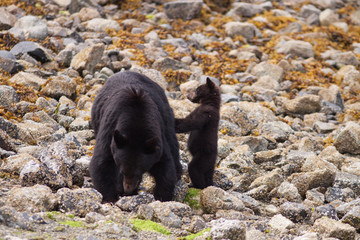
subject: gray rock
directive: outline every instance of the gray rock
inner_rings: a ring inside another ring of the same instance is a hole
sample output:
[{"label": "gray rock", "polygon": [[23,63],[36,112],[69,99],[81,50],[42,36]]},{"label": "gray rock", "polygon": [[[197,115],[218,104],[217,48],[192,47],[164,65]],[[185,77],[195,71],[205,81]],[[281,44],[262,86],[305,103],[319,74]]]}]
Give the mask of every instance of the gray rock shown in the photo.
[{"label": "gray rock", "polygon": [[307,95],[294,98],[296,99],[289,100],[285,103],[284,107],[286,111],[290,113],[303,114],[307,114],[316,112],[320,111],[321,107],[320,102],[320,97],[316,95],[309,94]]},{"label": "gray rock", "polygon": [[88,31],[99,32],[103,32],[107,30],[105,29],[112,29],[116,31],[120,30],[120,26],[115,20],[99,18],[95,18],[86,22],[86,28]]},{"label": "gray rock", "polygon": [[169,57],[164,57],[166,58],[161,58],[156,60],[153,64],[152,67],[157,70],[163,72],[167,70],[178,70],[182,69],[189,70],[189,67],[184,63],[180,61],[175,60]]},{"label": "gray rock", "polygon": [[279,121],[272,121],[270,122],[266,122],[261,125],[260,130],[261,135],[263,135],[271,137],[275,139],[276,141],[283,142],[287,140],[291,134],[294,134],[294,130],[287,124],[285,122]]},{"label": "gray rock", "polygon": [[58,55],[56,56],[55,60],[59,65],[60,67],[65,68],[70,66],[73,56],[74,58],[75,52],[70,50],[65,49],[61,51],[60,51]]},{"label": "gray rock", "polygon": [[258,164],[269,162],[276,162],[280,161],[282,153],[282,150],[280,149],[276,149],[272,150],[261,151],[254,153],[254,162]]},{"label": "gray rock", "polygon": [[72,79],[67,76],[63,75],[59,75],[61,76],[54,77],[41,89],[41,93],[45,95],[53,98],[58,99],[63,96],[65,96],[69,98],[73,97],[76,91],[76,84],[75,80]]},{"label": "gray rock", "polygon": [[282,174],[280,169],[276,169],[268,173],[266,173],[260,176],[253,181],[249,187],[251,189],[256,188],[260,186],[265,185],[267,186],[269,191],[279,186],[283,182],[284,178]]},{"label": "gray rock", "polygon": [[353,190],[357,197],[358,196],[360,195],[360,176],[344,172],[337,172],[335,178],[333,187],[340,188],[342,189],[347,187]]},{"label": "gray rock", "polygon": [[23,66],[14,60],[10,59],[8,59],[0,57],[0,68],[6,72],[12,74],[14,74],[25,69]]},{"label": "gray rock", "polygon": [[327,204],[325,205],[319,206],[314,209],[313,208],[312,215],[310,221],[312,223],[316,221],[318,219],[324,216],[335,220],[339,220],[338,216],[337,216],[335,208],[331,204]]},{"label": "gray rock", "polygon": [[77,131],[90,129],[90,125],[89,121],[81,117],[77,117],[79,118],[74,118],[76,119],[72,121],[69,126],[70,131]]},{"label": "gray rock", "polygon": [[210,231],[211,239],[217,240],[226,239],[241,240],[245,240],[246,238],[246,228],[243,222],[238,220],[232,220],[220,219],[211,222],[212,226],[211,230]]},{"label": "gray rock", "polygon": [[256,166],[254,162],[253,161],[253,155],[250,149],[251,148],[246,145],[245,145],[238,147],[224,159],[221,161],[219,166],[222,168],[227,168],[236,170],[240,172],[247,171],[251,171],[249,172],[255,171]]},{"label": "gray rock", "polygon": [[252,74],[259,78],[265,76],[269,76],[279,82],[282,80],[284,73],[284,69],[276,65],[266,62],[262,62],[258,64],[253,68],[252,67],[251,74]]},{"label": "gray rock", "polygon": [[291,40],[284,43],[280,42],[279,44],[275,46],[276,51],[279,53],[286,54],[286,55],[290,54],[296,56],[304,58],[307,58],[314,57],[314,52],[313,48],[311,44],[307,42],[298,40]]},{"label": "gray rock", "polygon": [[329,133],[336,129],[336,126],[332,123],[326,123],[318,121],[314,123],[314,128],[316,131],[317,132],[323,134]]},{"label": "gray rock", "polygon": [[324,194],[320,192],[315,189],[311,189],[306,192],[306,199],[310,201],[316,205],[323,205],[325,200],[325,198]]},{"label": "gray rock", "polygon": [[352,226],[357,229],[360,229],[360,206],[356,206],[358,207],[354,207],[340,220],[344,223],[350,224]]},{"label": "gray rock", "polygon": [[7,200],[7,205],[14,207],[17,211],[26,212],[36,212],[53,211],[57,203],[57,199],[49,187],[42,185],[36,185],[31,187],[23,187],[13,188],[9,193]]},{"label": "gray rock", "polygon": [[334,104],[338,106],[343,110],[344,108],[344,101],[342,96],[340,90],[339,86],[332,84],[329,88],[320,90],[318,94],[321,98],[321,99],[329,102]]},{"label": "gray rock", "polygon": [[5,59],[12,60],[16,60],[16,58],[10,51],[4,50],[0,50],[0,57]]},{"label": "gray rock", "polygon": [[261,36],[261,32],[260,31],[254,24],[245,22],[227,22],[224,27],[225,29],[225,33],[229,36],[233,37],[234,36],[243,36],[245,39],[250,40],[257,36]]},{"label": "gray rock", "polygon": [[29,38],[42,40],[46,38],[48,34],[48,28],[46,24],[41,20],[37,17],[29,15],[21,18],[17,20],[14,26],[23,30],[25,34],[26,38]]},{"label": "gray rock", "polygon": [[321,218],[316,220],[313,227],[317,228],[320,233],[327,237],[331,237],[340,239],[341,240],[348,240],[355,239],[356,229],[348,224],[346,224],[324,216],[324,217]]},{"label": "gray rock", "polygon": [[301,202],[302,200],[302,198],[294,184],[292,184],[286,181],[282,182],[277,190],[277,194],[279,198],[284,198],[289,201],[292,202]]},{"label": "gray rock", "polygon": [[262,13],[265,9],[263,6],[255,4],[252,4],[244,2],[237,2],[233,4],[232,9],[236,14],[242,17],[252,17],[256,15],[257,14]]},{"label": "gray rock", "polygon": [[300,203],[286,202],[280,206],[280,210],[281,214],[289,219],[295,223],[303,222],[309,220],[311,216],[311,208],[307,207],[304,204]]},{"label": "gray rock", "polygon": [[15,156],[8,157],[6,161],[1,164],[1,168],[0,168],[2,171],[17,175],[19,175],[22,169],[26,164],[28,162],[32,160],[35,161],[37,160],[32,156],[27,153],[22,153],[24,154],[13,155]]},{"label": "gray rock", "polygon": [[63,188],[58,190],[56,194],[59,202],[59,209],[64,211],[69,212],[81,217],[85,217],[88,213],[92,212],[96,212],[100,210],[101,206],[102,195],[93,188],[84,188],[76,189],[72,190],[67,188]]},{"label": "gray rock", "polygon": [[350,199],[354,199],[355,197],[354,191],[349,188],[345,188],[343,189],[335,187],[329,187],[325,193],[325,198],[328,203],[338,200],[340,201],[344,201],[344,202]]},{"label": "gray rock", "polygon": [[125,211],[137,211],[141,204],[148,204],[155,201],[153,195],[146,193],[142,193],[134,196],[125,196],[120,198],[115,204],[117,206],[122,210]]},{"label": "gray rock", "polygon": [[306,4],[308,5],[303,5],[300,10],[300,16],[304,18],[307,18],[314,14],[317,15],[319,15],[321,11],[321,10],[317,8],[314,5],[310,4]]},{"label": "gray rock", "polygon": [[340,66],[348,65],[359,66],[359,61],[355,54],[352,52],[341,52],[335,55],[334,56],[333,60],[335,60],[337,65]]},{"label": "gray rock", "polygon": [[335,172],[332,171],[327,169],[321,169],[323,170],[318,170],[311,172],[307,172],[295,173],[290,176],[287,180],[296,186],[301,196],[305,196],[307,190],[308,190],[319,187],[328,187],[333,185],[335,180]]},{"label": "gray rock", "polygon": [[50,61],[51,59],[50,55],[48,54],[46,49],[44,48],[39,44],[35,42],[29,41],[23,41],[18,43],[9,51],[18,58],[23,55],[27,53],[28,54],[33,58],[42,63],[44,63]]},{"label": "gray rock", "polygon": [[97,63],[99,63],[100,59],[102,59],[98,56],[102,56],[105,49],[105,48],[104,44],[96,44],[94,45],[86,48],[81,51],[74,56],[71,62],[70,66],[80,73],[84,70],[86,70],[92,73]]},{"label": "gray rock", "polygon": [[144,74],[145,75],[162,87],[165,91],[167,88],[168,83],[162,74],[157,70],[153,69],[149,69],[143,68],[139,66],[132,66],[131,71],[132,71]]},{"label": "gray rock", "polygon": [[17,125],[7,120],[2,117],[0,117],[0,129],[4,131],[11,137],[15,139],[19,139],[25,142],[32,144],[34,144],[34,142],[36,142],[33,136],[32,137],[28,131],[23,129]]},{"label": "gray rock", "polygon": [[[80,11],[81,9],[85,7],[90,8],[96,8],[103,17],[105,13],[104,12],[100,5],[94,0],[70,0],[70,2],[69,4],[69,0],[62,1],[61,5],[66,5],[71,13],[75,13]],[[56,0],[58,1],[60,0]]]},{"label": "gray rock", "polygon": [[234,195],[230,194],[223,190],[219,188],[212,186],[211,186],[202,190],[200,194],[200,205],[204,212],[209,213],[216,213],[216,211],[221,210],[229,210],[231,209],[239,211],[243,210],[245,207],[243,202],[238,198]]},{"label": "gray rock", "polygon": [[322,11],[319,16],[320,24],[323,26],[328,26],[335,22],[337,22],[339,19],[339,15],[332,10],[331,9],[327,9],[323,11]]},{"label": "gray rock", "polygon": [[246,135],[248,134],[262,122],[276,120],[274,113],[268,108],[264,107],[257,103],[245,102],[233,102],[225,104],[221,107],[220,113],[223,119],[236,124],[241,128],[242,135]]},{"label": "gray rock", "polygon": [[339,131],[335,139],[334,145],[339,152],[341,153],[360,154],[360,126],[358,123],[352,122],[347,122],[343,128],[338,130]]},{"label": "gray rock", "polygon": [[0,30],[7,30],[14,26],[14,25],[16,21],[16,17],[7,11],[6,8],[1,7],[0,10]]},{"label": "gray rock", "polygon": [[146,205],[140,205],[138,212],[138,215],[143,218],[159,222],[166,226],[170,227],[179,228],[182,226],[182,218],[186,216],[186,217],[190,217],[191,208],[187,205],[182,203],[176,202],[162,202],[156,201]]},{"label": "gray rock", "polygon": [[360,25],[360,11],[358,10],[356,10],[352,12],[350,16],[352,22],[357,25]]},{"label": "gray rock", "polygon": [[5,106],[3,107],[9,108],[14,104],[18,102],[19,102],[19,98],[16,92],[13,87],[4,85],[0,85],[0,105]]},{"label": "gray rock", "polygon": [[37,75],[30,73],[24,72],[20,72],[16,74],[11,78],[9,80],[10,82],[16,84],[21,84],[27,87],[32,87],[36,90],[40,90],[41,86],[46,83],[46,80],[37,76]]},{"label": "gray rock", "polygon": [[295,227],[295,225],[292,221],[280,214],[277,214],[270,219],[269,223],[268,223],[270,227],[281,232],[285,232],[290,229]]},{"label": "gray rock", "polygon": [[233,186],[233,184],[231,180],[227,177],[225,173],[222,173],[221,168],[215,170],[213,177],[214,186],[222,189],[226,191],[227,190],[231,189]]},{"label": "gray rock", "polygon": [[175,19],[179,18],[185,20],[189,20],[200,17],[202,7],[203,3],[202,1],[194,0],[187,0],[189,1],[183,0],[177,0],[177,1],[165,3],[163,7],[164,11],[168,18]]}]

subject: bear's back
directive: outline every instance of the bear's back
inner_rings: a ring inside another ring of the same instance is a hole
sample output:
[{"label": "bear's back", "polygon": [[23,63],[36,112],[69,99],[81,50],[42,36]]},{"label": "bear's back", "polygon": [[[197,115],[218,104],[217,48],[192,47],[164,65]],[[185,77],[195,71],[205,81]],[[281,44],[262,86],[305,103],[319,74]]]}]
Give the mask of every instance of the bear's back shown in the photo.
[{"label": "bear's back", "polygon": [[[119,106],[124,108],[128,105],[129,95],[128,93],[134,90],[140,90],[145,92],[152,100],[155,104],[162,118],[166,122],[173,114],[163,90],[159,85],[147,77],[141,74],[129,71],[126,71],[115,74],[107,80],[105,84],[96,97],[92,108],[91,117],[91,123],[96,135],[98,131],[100,123],[104,117],[109,116],[109,113],[104,113],[107,112],[112,111]],[[120,114],[120,111],[116,112],[113,114]],[[119,116],[112,116],[117,118]]]}]

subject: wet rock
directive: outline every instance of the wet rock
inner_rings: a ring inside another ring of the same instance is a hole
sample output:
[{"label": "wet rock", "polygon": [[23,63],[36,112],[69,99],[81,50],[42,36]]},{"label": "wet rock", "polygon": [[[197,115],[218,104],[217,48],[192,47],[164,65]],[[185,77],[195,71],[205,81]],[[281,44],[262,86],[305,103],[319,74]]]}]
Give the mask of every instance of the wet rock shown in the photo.
[{"label": "wet rock", "polygon": [[314,57],[314,52],[313,48],[311,44],[307,42],[298,40],[291,40],[284,43],[280,42],[279,44],[275,46],[275,48],[278,53],[287,54],[285,55],[290,54],[294,56],[302,57],[303,58],[307,58]]},{"label": "wet rock", "polygon": [[7,200],[7,204],[12,207],[18,211],[25,212],[38,212],[51,211],[56,207],[57,201],[54,195],[49,187],[42,185],[36,185],[31,187],[22,187],[14,188],[9,192],[9,196]]},{"label": "wet rock", "polygon": [[122,197],[117,201],[115,205],[118,206],[121,210],[126,211],[137,211],[141,204],[148,204],[155,201],[153,195],[146,193],[142,193],[134,196],[126,196]]},{"label": "wet rock", "polygon": [[295,227],[295,225],[293,222],[282,215],[281,214],[277,214],[270,219],[269,224],[270,227],[281,232],[285,232],[290,229]]},{"label": "wet rock", "polygon": [[0,85],[0,105],[1,105],[8,108],[12,106],[14,104],[18,102],[19,102],[19,98],[16,92],[13,87],[4,85]]},{"label": "wet rock", "polygon": [[58,199],[59,203],[59,209],[64,211],[73,213],[73,214],[81,217],[85,217],[87,213],[92,212],[96,212],[100,210],[101,206],[102,195],[93,188],[84,188],[76,189],[72,190],[67,188],[62,188],[57,191],[56,195]]},{"label": "wet rock", "polygon": [[260,31],[254,24],[245,22],[228,22],[230,23],[226,23],[224,27],[227,35],[232,37],[235,36],[241,36],[248,40],[252,40],[253,38],[257,36],[261,36],[261,32]]},{"label": "wet rock", "polygon": [[96,65],[100,60],[101,59],[97,56],[102,56],[103,53],[106,47],[102,44],[96,44],[94,45],[86,48],[81,51],[74,56],[71,62],[70,66],[80,73],[85,70],[90,71],[88,72],[93,72],[94,69]]},{"label": "wet rock", "polygon": [[42,40],[46,38],[48,34],[48,29],[46,23],[34,16],[29,15],[21,18],[17,20],[14,26],[23,30],[25,34],[26,38],[29,38]]},{"label": "wet rock", "polygon": [[360,125],[354,122],[349,122],[345,124],[345,126],[341,129],[340,129],[335,139],[334,145],[339,152],[342,153],[360,154]]},{"label": "wet rock", "polygon": [[241,200],[233,195],[228,193],[225,191],[219,188],[212,186],[211,186],[201,191],[200,196],[200,205],[204,212],[209,213],[214,213],[218,210],[229,210],[231,209],[239,211],[243,210],[245,206]]},{"label": "wet rock", "polygon": [[40,90],[41,86],[46,83],[46,80],[37,76],[37,75],[30,73],[24,72],[20,72],[16,74],[11,78],[8,80],[12,83],[21,84],[27,87],[31,87],[35,89],[36,90]]},{"label": "wet rock", "polygon": [[346,240],[355,239],[355,235],[356,231],[354,227],[350,226],[349,224],[345,224],[339,221],[334,220],[327,217],[323,217],[321,218],[316,220],[314,224],[314,227],[316,227],[320,233],[324,234],[324,236],[329,237],[337,238],[342,240]]},{"label": "wet rock", "polygon": [[193,0],[187,1],[181,0],[177,0],[177,1],[165,3],[163,7],[164,11],[168,18],[172,19],[176,19],[179,18],[185,20],[189,20],[200,17],[201,10],[203,5],[202,1]]},{"label": "wet rock", "polygon": [[210,231],[211,239],[217,240],[224,239],[245,240],[246,238],[246,228],[242,222],[238,220],[232,220],[220,219],[211,222],[212,227]]},{"label": "wet rock", "polygon": [[295,99],[289,100],[285,103],[284,107],[286,111],[290,113],[303,114],[307,114],[320,111],[321,107],[320,102],[320,97],[316,95],[312,95],[311,94],[300,97],[296,97]]},{"label": "wet rock", "polygon": [[102,32],[107,30],[105,29],[111,29],[116,31],[120,30],[120,26],[116,21],[108,19],[99,18],[95,18],[90,20],[86,23],[86,29],[89,31],[98,32]]}]

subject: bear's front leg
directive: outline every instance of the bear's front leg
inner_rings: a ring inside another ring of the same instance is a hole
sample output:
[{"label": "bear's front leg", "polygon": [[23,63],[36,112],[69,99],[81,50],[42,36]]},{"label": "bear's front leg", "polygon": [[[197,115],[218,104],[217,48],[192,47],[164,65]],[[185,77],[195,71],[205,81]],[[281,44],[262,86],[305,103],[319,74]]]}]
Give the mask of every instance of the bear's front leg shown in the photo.
[{"label": "bear's front leg", "polygon": [[113,203],[117,201],[121,192],[123,192],[122,188],[122,184],[120,186],[118,182],[122,183],[122,180],[117,178],[121,176],[117,176],[115,164],[111,164],[109,161],[104,163],[98,164],[92,159],[89,170],[92,181],[95,189],[101,193],[103,197],[102,202],[104,203],[111,202]]},{"label": "bear's front leg", "polygon": [[155,178],[156,185],[154,191],[154,196],[156,200],[165,201],[170,201],[173,199],[174,191],[175,186],[177,181],[177,176],[175,166],[172,160],[171,159],[167,159],[163,161],[162,162],[163,158],[158,164],[154,165],[152,169],[149,171],[151,175]]}]

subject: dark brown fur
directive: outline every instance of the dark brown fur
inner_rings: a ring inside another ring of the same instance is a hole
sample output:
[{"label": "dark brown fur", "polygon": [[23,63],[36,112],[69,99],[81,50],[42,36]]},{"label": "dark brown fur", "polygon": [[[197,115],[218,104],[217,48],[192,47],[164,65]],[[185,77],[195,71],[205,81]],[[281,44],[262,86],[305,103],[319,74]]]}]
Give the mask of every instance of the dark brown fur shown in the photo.
[{"label": "dark brown fur", "polygon": [[194,103],[200,103],[200,105],[184,119],[175,119],[175,129],[177,133],[190,132],[188,143],[188,148],[193,157],[192,161],[189,164],[188,169],[191,180],[194,187],[202,189],[213,184],[213,176],[217,155],[218,128],[220,116],[220,108],[221,98],[219,88],[208,78],[206,84],[199,86],[194,94],[187,97]]}]

